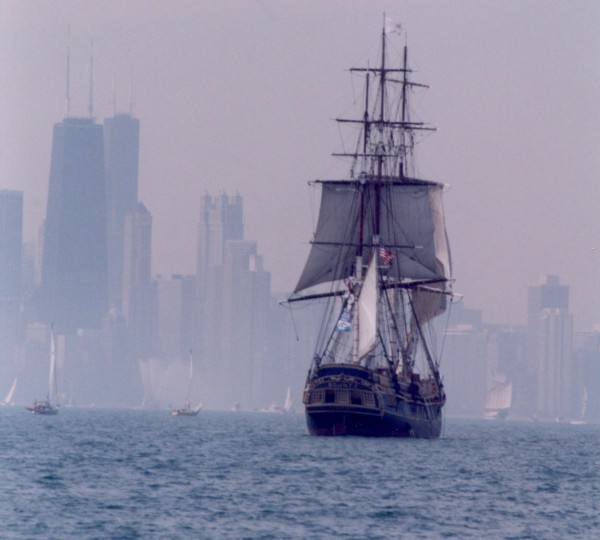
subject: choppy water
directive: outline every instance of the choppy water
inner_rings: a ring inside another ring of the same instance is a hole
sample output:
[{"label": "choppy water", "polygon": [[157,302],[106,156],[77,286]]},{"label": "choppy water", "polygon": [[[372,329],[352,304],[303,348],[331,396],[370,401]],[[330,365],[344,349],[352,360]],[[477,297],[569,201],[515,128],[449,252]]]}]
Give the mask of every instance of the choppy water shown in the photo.
[{"label": "choppy water", "polygon": [[299,538],[370,538],[492,538],[531,539],[600,538],[600,426],[456,420],[447,420],[443,437],[437,441],[308,437],[303,414],[283,415],[274,414],[201,412],[198,417],[173,417],[167,412],[62,409],[56,417],[38,417],[16,407],[0,409],[0,539],[84,539]]}]

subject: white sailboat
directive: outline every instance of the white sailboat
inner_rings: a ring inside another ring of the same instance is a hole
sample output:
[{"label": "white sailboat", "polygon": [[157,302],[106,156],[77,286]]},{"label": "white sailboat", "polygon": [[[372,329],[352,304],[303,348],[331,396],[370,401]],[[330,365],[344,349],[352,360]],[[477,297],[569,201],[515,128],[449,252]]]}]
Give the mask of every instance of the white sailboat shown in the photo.
[{"label": "white sailboat", "polygon": [[17,378],[15,377],[8,392],[6,396],[2,402],[2,405],[14,405],[14,396],[17,384]]},{"label": "white sailboat", "polygon": [[54,333],[51,327],[50,338],[50,362],[49,375],[48,394],[46,400],[35,400],[32,405],[25,408],[35,414],[48,415],[56,415],[58,412],[59,403],[58,399],[56,379],[56,355]]},{"label": "white sailboat", "polygon": [[498,373],[495,377],[486,398],[486,402],[483,414],[486,419],[506,419],[512,403],[512,382],[506,380],[506,376],[502,373]]},{"label": "white sailboat", "polygon": [[581,425],[586,424],[585,416],[587,405],[588,396],[587,389],[584,385],[582,392],[581,402],[580,409],[580,413],[578,418],[571,420],[571,425]]},{"label": "white sailboat", "polygon": [[283,408],[283,412],[288,413],[294,412],[292,399],[291,390],[289,386],[288,386],[286,394],[286,396]]},{"label": "white sailboat", "polygon": [[193,377],[193,363],[192,352],[190,351],[189,373],[188,382],[188,388],[186,396],[186,400],[183,407],[172,409],[172,416],[196,416],[202,408],[202,404],[199,402],[195,408],[191,408],[190,399],[191,389]]}]

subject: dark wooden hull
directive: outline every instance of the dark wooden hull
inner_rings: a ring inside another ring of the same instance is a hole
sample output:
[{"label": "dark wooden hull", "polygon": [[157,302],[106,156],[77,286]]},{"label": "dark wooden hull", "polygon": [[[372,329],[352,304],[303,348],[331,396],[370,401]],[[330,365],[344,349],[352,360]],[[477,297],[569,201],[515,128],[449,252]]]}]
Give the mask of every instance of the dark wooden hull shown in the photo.
[{"label": "dark wooden hull", "polygon": [[326,436],[337,436],[348,435],[372,437],[396,437],[437,438],[441,435],[443,396],[436,400],[422,398],[408,392],[408,384],[404,389],[399,385],[392,387],[388,378],[382,379],[367,369],[354,366],[338,365],[322,367],[314,371],[308,381],[305,396],[306,419],[308,430],[311,435]]}]

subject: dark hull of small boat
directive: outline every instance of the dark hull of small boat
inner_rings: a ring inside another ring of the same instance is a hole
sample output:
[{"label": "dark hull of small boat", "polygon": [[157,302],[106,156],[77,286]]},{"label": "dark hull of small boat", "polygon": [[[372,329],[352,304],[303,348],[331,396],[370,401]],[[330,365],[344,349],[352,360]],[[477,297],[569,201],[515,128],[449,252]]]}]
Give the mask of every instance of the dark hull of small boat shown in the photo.
[{"label": "dark hull of small boat", "polygon": [[43,415],[54,415],[58,414],[58,409],[54,407],[50,407],[44,406],[43,407],[37,406],[30,406],[32,407],[27,407],[25,408],[34,414]]},{"label": "dark hull of small boat", "polygon": [[193,411],[177,410],[177,409],[172,411],[172,415],[175,416],[197,416],[199,411]]}]

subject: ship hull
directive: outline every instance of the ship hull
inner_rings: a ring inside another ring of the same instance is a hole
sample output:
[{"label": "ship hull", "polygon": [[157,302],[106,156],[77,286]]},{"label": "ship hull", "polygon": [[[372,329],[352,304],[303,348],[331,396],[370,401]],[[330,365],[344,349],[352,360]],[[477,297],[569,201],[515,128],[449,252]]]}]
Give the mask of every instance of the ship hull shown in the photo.
[{"label": "ship hull", "polygon": [[438,438],[441,433],[442,422],[441,417],[433,420],[423,421],[413,418],[404,418],[393,414],[387,413],[377,416],[355,411],[349,411],[339,408],[331,407],[330,410],[306,410],[307,427],[310,434],[318,436],[341,436],[345,435],[371,437]]},{"label": "ship hull", "polygon": [[330,366],[318,370],[308,379],[305,394],[306,422],[309,434],[319,436],[344,436],[438,438],[441,434],[443,401],[437,403],[427,402],[414,396],[410,397],[400,391],[392,390],[391,385],[368,370],[354,366]]}]

